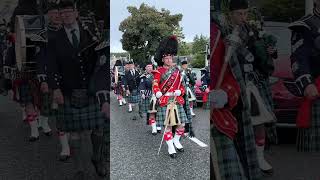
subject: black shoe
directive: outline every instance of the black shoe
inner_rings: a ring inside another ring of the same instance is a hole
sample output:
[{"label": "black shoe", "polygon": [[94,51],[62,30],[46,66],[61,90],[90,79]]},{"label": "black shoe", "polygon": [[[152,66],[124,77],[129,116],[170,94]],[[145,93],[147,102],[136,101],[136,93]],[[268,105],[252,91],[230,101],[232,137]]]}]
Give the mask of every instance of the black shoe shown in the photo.
[{"label": "black shoe", "polygon": [[59,161],[65,162],[65,161],[69,160],[71,156],[69,155],[60,155],[59,157]]},{"label": "black shoe", "polygon": [[263,175],[263,176],[268,177],[274,176],[273,175],[273,171],[274,173],[273,169],[265,170],[260,169]]},{"label": "black shoe", "polygon": [[157,133],[161,133],[161,130],[157,130]]},{"label": "black shoe", "polygon": [[30,142],[35,142],[35,141],[39,140],[39,136],[37,137],[30,136],[28,140]]},{"label": "black shoe", "polygon": [[96,161],[92,160],[92,162],[95,168],[97,174],[101,177],[105,177],[107,174],[107,167],[106,165],[103,161],[99,162],[101,161]]},{"label": "black shoe", "polygon": [[172,153],[174,154],[170,154],[170,157],[173,159],[177,158],[176,157],[176,153]]},{"label": "black shoe", "polygon": [[51,137],[53,133],[51,132],[53,131],[48,131],[50,132],[44,132],[45,135],[49,137],[50,135]]},{"label": "black shoe", "polygon": [[153,136],[157,135],[157,132],[153,132],[152,134]]},{"label": "black shoe", "polygon": [[177,147],[177,151],[182,152],[184,152],[184,148],[178,149]]}]

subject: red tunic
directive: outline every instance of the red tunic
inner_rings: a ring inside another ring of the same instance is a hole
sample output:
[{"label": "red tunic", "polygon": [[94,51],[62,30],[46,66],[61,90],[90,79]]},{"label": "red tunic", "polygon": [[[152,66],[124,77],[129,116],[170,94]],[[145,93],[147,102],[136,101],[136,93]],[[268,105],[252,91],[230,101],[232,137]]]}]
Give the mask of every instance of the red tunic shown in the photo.
[{"label": "red tunic", "polygon": [[[240,96],[240,87],[232,73],[229,64],[224,75],[224,78],[221,85],[219,89],[221,89],[227,93],[228,97],[228,104],[224,108],[220,109],[214,109],[211,111],[211,115],[210,119],[217,129],[224,134],[233,139],[238,131],[237,122],[235,118],[230,111],[237,105],[238,100]],[[210,69],[211,67],[210,75],[211,79],[210,86],[210,90],[216,89],[216,86],[224,60],[225,50],[225,45],[221,36],[220,36],[214,52],[210,61]],[[217,26],[213,23],[211,23],[210,34],[211,32],[210,39],[211,47],[214,48],[215,41],[217,40],[217,35],[219,30]]]},{"label": "red tunic", "polygon": [[168,69],[163,67],[159,67],[157,70],[153,71],[154,78],[153,83],[153,91],[155,95],[158,92],[162,92],[163,96],[159,99],[159,105],[162,107],[168,104],[170,97],[165,95],[167,93],[174,93],[175,90],[179,90],[181,91],[181,95],[175,98],[178,104],[183,105],[184,103],[184,99],[183,97],[185,93],[185,89],[182,83],[181,82],[181,74],[179,70],[178,69],[173,72],[169,77],[169,78],[165,80],[161,80],[163,75],[166,73],[167,73]]}]

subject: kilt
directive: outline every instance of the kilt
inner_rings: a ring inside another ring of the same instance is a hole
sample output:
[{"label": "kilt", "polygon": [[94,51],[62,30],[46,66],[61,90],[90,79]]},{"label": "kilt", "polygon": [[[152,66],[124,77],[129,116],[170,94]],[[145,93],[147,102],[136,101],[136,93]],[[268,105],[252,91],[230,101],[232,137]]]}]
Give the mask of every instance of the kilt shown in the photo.
[{"label": "kilt", "polygon": [[52,104],[53,100],[53,96],[52,92],[49,91],[49,93],[42,93],[40,94],[41,102],[40,109],[39,107],[41,115],[45,116],[49,116],[53,115]]},{"label": "kilt", "polygon": [[23,105],[30,103],[34,104],[35,106],[39,107],[40,103],[40,95],[39,84],[37,80],[32,80],[26,81],[28,80],[23,80],[22,82],[17,85],[18,86],[13,88],[18,88],[18,93],[19,97],[18,102]]},{"label": "kilt", "polygon": [[188,98],[185,98],[185,102],[183,106],[187,117],[191,124],[192,120],[192,117],[190,107],[190,102],[186,99]]},{"label": "kilt", "polygon": [[[212,157],[217,159],[218,163],[219,173],[221,177],[221,179],[226,180],[242,180],[246,179],[237,150],[235,146],[234,141],[218,131],[215,127],[211,127],[211,135],[213,138],[216,147],[217,155],[219,157]],[[215,154],[212,151],[211,154]]]},{"label": "kilt", "polygon": [[[164,126],[164,122],[166,117],[165,118],[166,114],[167,106],[162,107],[158,106],[156,116],[156,121],[158,126]],[[191,122],[190,119],[188,119],[183,107],[183,106],[177,103],[178,113],[181,123],[189,123]]]},{"label": "kilt", "polygon": [[147,97],[144,99],[141,98],[140,102],[139,103],[139,112],[142,113],[148,113],[149,108],[150,104],[151,96],[149,97]]},{"label": "kilt", "polygon": [[241,98],[239,98],[238,105],[233,108],[232,112],[237,120],[238,124],[238,132],[235,139],[235,145],[240,159],[243,167],[243,170],[248,178],[248,179],[253,180],[261,180],[261,172],[258,164],[256,148],[255,143],[255,138],[254,134],[251,120],[250,115],[249,104],[246,92],[246,84],[244,80],[241,67],[237,58],[237,56],[232,56],[229,64],[231,68],[231,71],[239,85],[241,90]]},{"label": "kilt", "polygon": [[320,99],[316,99],[318,100],[315,100],[312,106],[312,112],[311,127],[306,129],[298,129],[297,142],[297,147],[298,151],[303,152],[320,152]]},{"label": "kilt", "polygon": [[132,90],[134,91],[130,92],[130,94],[127,99],[128,103],[134,104],[139,103],[141,95],[140,97],[140,93],[139,95],[138,90]]},{"label": "kilt", "polygon": [[271,111],[274,118],[273,122],[267,123],[265,124],[266,130],[266,135],[269,142],[274,143],[276,144],[278,141],[276,127],[276,123],[277,119],[274,113],[274,103],[272,97],[272,92],[270,87],[269,78],[260,78],[258,84],[257,82],[257,87],[262,98],[263,99],[267,109],[270,113]]},{"label": "kilt", "polygon": [[124,95],[123,90],[120,84],[116,84],[118,85],[115,85],[114,89],[114,93],[117,95],[123,95],[123,93]]},{"label": "kilt", "polygon": [[92,97],[89,101],[89,105],[85,107],[81,108],[75,108],[71,106],[70,102],[71,101],[67,98],[64,99],[64,103],[63,105],[59,105],[56,116],[57,126],[58,130],[68,132],[73,131],[94,130],[92,129],[102,128],[105,124],[105,118],[101,111],[100,105],[98,103],[96,99]]}]

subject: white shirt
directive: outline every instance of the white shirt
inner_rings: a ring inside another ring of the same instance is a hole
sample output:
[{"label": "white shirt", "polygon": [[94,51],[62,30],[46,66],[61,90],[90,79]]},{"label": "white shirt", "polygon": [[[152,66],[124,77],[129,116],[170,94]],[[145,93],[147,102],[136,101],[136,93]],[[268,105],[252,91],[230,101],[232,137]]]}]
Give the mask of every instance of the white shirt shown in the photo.
[{"label": "white shirt", "polygon": [[71,44],[73,44],[72,36],[72,32],[71,31],[75,29],[77,31],[75,32],[79,43],[80,43],[80,32],[78,23],[74,23],[71,28],[68,28],[64,26],[65,31]]}]

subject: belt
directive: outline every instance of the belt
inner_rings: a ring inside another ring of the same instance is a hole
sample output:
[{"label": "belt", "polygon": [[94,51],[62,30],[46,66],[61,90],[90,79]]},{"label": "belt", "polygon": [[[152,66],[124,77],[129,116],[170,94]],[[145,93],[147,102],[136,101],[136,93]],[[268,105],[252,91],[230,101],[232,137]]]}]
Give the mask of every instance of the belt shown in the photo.
[{"label": "belt", "polygon": [[165,93],[164,97],[165,96],[174,96],[174,92],[169,92]]}]

